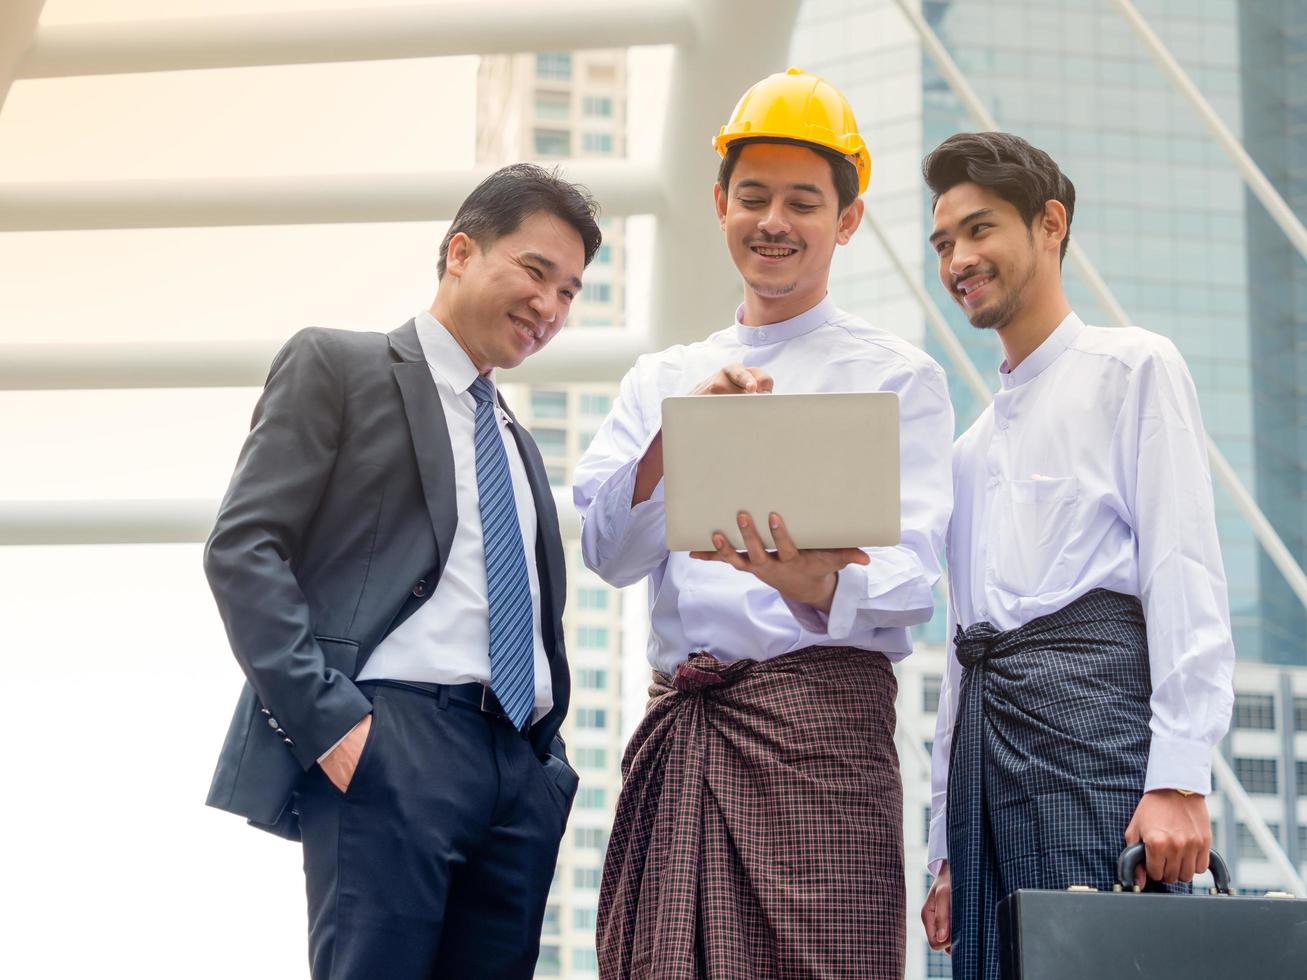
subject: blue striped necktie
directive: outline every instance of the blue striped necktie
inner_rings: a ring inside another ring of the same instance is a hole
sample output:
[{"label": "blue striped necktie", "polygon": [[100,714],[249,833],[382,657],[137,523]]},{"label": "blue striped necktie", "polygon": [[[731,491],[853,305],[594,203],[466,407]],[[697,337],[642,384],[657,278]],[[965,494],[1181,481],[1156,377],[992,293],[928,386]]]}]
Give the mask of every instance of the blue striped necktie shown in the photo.
[{"label": "blue striped necktie", "polygon": [[484,377],[478,376],[468,389],[476,401],[474,438],[477,480],[487,583],[489,615],[489,649],[491,668],[491,688],[505,714],[520,731],[530,718],[534,704],[534,653],[532,596],[509,466],[499,426],[493,385]]}]

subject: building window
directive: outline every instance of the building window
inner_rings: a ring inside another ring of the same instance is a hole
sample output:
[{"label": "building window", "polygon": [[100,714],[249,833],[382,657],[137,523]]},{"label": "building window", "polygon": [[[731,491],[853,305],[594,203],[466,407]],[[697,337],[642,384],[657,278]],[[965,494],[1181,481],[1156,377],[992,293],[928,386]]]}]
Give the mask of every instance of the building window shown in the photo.
[{"label": "building window", "polygon": [[1237,729],[1271,731],[1275,730],[1275,701],[1273,695],[1263,694],[1236,694],[1233,717],[1233,727]]},{"label": "building window", "polygon": [[564,157],[571,154],[570,134],[569,130],[541,129],[537,128],[533,132],[533,140],[534,152],[537,156],[548,157]]},{"label": "building window", "polygon": [[558,945],[541,945],[537,962],[536,975],[550,977],[559,976],[561,971],[561,965],[559,949]]},{"label": "building window", "polygon": [[607,832],[603,828],[589,827],[579,827],[574,829],[574,845],[579,848],[603,851],[606,846]]},{"label": "building window", "polygon": [[580,929],[593,930],[597,927],[597,910],[592,907],[578,907],[573,910],[573,922],[574,928]]},{"label": "building window", "polygon": [[926,977],[931,978],[952,978],[951,957],[946,952],[934,950],[927,947],[926,954]]},{"label": "building window", "polygon": [[547,93],[538,93],[535,97],[535,114],[538,119],[554,121],[566,121],[570,114],[570,102],[567,96]]},{"label": "building window", "polygon": [[1295,697],[1293,700],[1294,724],[1295,731],[1302,732],[1307,732],[1307,697]]},{"label": "building window", "polygon": [[[1252,832],[1244,823],[1240,822],[1236,828],[1236,849],[1239,860],[1264,860],[1266,856],[1254,838]],[[1268,828],[1278,842],[1280,838],[1280,826],[1275,823],[1267,823]]]},{"label": "building window", "polygon": [[580,647],[595,649],[607,649],[609,641],[609,632],[607,628],[599,627],[580,627],[577,631],[577,640]]},{"label": "building window", "polygon": [[605,810],[607,806],[607,796],[605,787],[581,787],[577,796],[577,805],[585,809]]},{"label": "building window", "polygon": [[922,818],[923,822],[922,839],[923,843],[928,844],[929,840],[932,810],[931,806],[927,805],[922,807]]},{"label": "building window", "polygon": [[605,748],[585,747],[575,749],[575,755],[578,768],[598,770],[606,770],[606,752]]},{"label": "building window", "polygon": [[547,458],[552,457],[562,457],[566,455],[566,439],[567,433],[565,429],[545,428],[533,428],[532,435],[542,455]]},{"label": "building window", "polygon": [[606,726],[606,710],[601,708],[579,708],[576,713],[576,726],[579,728],[603,730]]},{"label": "building window", "polygon": [[572,57],[570,53],[538,53],[536,57],[536,78],[544,80],[570,80],[572,75]]},{"label": "building window", "polygon": [[599,889],[601,881],[601,870],[597,868],[577,867],[574,871],[574,887],[584,889]]},{"label": "building window", "polygon": [[583,114],[592,117],[611,117],[613,113],[613,101],[612,97],[594,96],[584,96],[583,101]]},{"label": "building window", "polygon": [[534,389],[531,393],[531,410],[535,419],[563,419],[567,417],[567,395],[565,391],[542,389]]},{"label": "building window", "polygon": [[577,592],[578,605],[581,609],[604,610],[608,608],[608,591],[600,588],[579,588]]},{"label": "building window", "polygon": [[583,150],[588,153],[609,154],[613,153],[613,136],[609,133],[583,132]]},{"label": "building window", "polygon": [[[1297,798],[1307,798],[1307,761],[1301,760],[1295,760],[1295,772],[1296,794]],[[1304,860],[1307,860],[1307,854],[1304,854]]]},{"label": "building window", "polygon": [[567,477],[566,467],[560,464],[546,465],[546,473],[548,481],[551,487],[556,488],[568,487],[569,483]]},{"label": "building window", "polygon": [[942,679],[941,675],[931,674],[923,675],[922,684],[923,697],[922,702],[922,711],[928,713],[934,713],[938,711]]},{"label": "building window", "polygon": [[550,935],[556,935],[559,931],[560,914],[559,907],[554,904],[549,904],[546,908],[542,925],[542,933]]},{"label": "building window", "polygon": [[595,255],[594,263],[600,265],[607,265],[611,263],[611,245],[607,244],[601,244]]},{"label": "building window", "polygon": [[1275,758],[1258,758],[1236,757],[1234,761],[1235,775],[1248,794],[1276,794],[1278,790],[1278,764]]},{"label": "building window", "polygon": [[611,302],[612,296],[612,288],[610,283],[599,282],[591,284],[587,288],[587,298],[594,302],[601,303],[606,303]]},{"label": "building window", "polygon": [[576,673],[578,687],[595,690],[603,690],[607,688],[607,671],[603,669],[580,669]]},{"label": "building window", "polygon": [[597,971],[597,959],[595,950],[592,948],[573,949],[572,960],[572,965],[575,970],[593,973]]},{"label": "building window", "polygon": [[601,394],[583,393],[580,398],[580,409],[583,414],[597,416],[605,416],[610,410],[612,401],[610,396]]}]

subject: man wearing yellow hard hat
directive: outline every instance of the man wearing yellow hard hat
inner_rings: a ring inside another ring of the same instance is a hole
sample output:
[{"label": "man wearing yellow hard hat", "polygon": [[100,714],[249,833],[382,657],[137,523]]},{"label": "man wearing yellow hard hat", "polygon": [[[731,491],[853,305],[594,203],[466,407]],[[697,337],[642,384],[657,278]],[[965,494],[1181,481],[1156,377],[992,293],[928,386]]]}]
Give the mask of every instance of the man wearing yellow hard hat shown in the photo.
[{"label": "man wearing yellow hard hat", "polygon": [[[623,760],[624,779],[601,886],[597,944],[602,978],[826,977],[901,978],[904,940],[901,784],[893,741],[895,681],[890,664],[911,653],[910,626],[930,620],[951,499],[950,448],[954,424],[944,374],[935,362],[903,339],[840,310],[826,294],[832,256],[860,225],[871,160],[846,99],[823,79],[792,69],[754,84],[713,142],[722,159],[713,197],[727,247],[743,281],[743,301],[732,324],[705,324],[706,340],[641,357],[622,382],[619,397],[576,471],[574,497],[583,518],[582,547],[586,564],[614,586],[649,579],[653,684],[648,708]],[[719,536],[716,552],[667,552],[662,481],[661,402],[665,396],[772,392],[885,391],[900,397],[902,545],[869,550],[796,551],[777,515],[766,515],[779,548],[767,553],[748,514],[739,520],[748,551],[739,555]]]}]

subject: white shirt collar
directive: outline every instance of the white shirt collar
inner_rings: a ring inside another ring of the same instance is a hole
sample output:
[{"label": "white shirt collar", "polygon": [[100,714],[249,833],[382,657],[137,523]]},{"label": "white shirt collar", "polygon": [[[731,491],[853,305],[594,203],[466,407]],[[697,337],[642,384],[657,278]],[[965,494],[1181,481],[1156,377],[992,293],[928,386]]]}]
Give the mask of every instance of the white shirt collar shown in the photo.
[{"label": "white shirt collar", "polygon": [[1005,359],[1001,364],[999,370],[1001,385],[1006,390],[1025,384],[1036,377],[1074,343],[1084,328],[1084,324],[1075,313],[1071,312],[1034,352],[1030,353],[1014,370],[1009,370]]},{"label": "white shirt collar", "polygon": [[[479,373],[467,354],[450,331],[427,311],[423,311],[415,316],[415,324],[424,356],[431,367],[458,394],[466,393]],[[494,371],[487,378],[495,386]]]},{"label": "white shirt collar", "polygon": [[735,325],[736,336],[740,343],[750,346],[764,346],[795,338],[810,332],[829,320],[839,311],[828,294],[818,304],[806,311],[788,320],[756,327],[744,325],[741,321],[743,305],[737,308]]}]

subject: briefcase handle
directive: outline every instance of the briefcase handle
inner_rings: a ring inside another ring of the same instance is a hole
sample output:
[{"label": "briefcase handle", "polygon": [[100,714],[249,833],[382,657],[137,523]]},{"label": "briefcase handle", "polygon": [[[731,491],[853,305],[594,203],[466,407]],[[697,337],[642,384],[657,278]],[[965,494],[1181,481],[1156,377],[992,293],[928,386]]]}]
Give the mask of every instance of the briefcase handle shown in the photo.
[{"label": "briefcase handle", "polygon": [[[1120,889],[1126,891],[1136,890],[1134,884],[1135,869],[1145,860],[1145,848],[1142,842],[1130,846],[1121,852],[1117,864],[1117,878]],[[1222,857],[1216,850],[1212,849],[1209,853],[1209,869],[1213,878],[1214,886],[1213,893],[1232,894],[1229,870]]]}]

